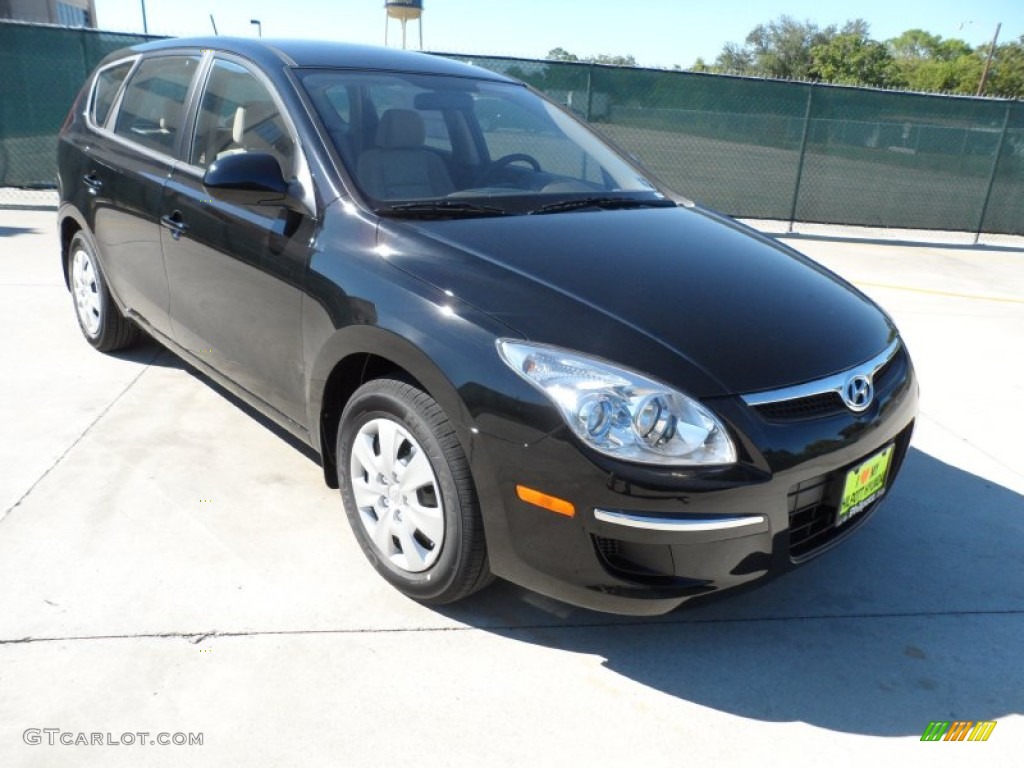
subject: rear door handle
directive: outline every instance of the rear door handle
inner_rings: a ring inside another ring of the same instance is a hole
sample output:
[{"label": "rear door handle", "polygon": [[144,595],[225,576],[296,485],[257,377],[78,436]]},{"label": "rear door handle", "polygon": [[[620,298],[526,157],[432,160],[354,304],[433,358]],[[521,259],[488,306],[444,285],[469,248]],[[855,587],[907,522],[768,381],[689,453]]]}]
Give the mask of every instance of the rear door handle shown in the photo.
[{"label": "rear door handle", "polygon": [[82,177],[82,179],[86,186],[88,187],[91,194],[97,194],[102,188],[103,182],[93,171],[88,174]]},{"label": "rear door handle", "polygon": [[161,216],[161,224],[171,231],[171,235],[174,240],[178,240],[184,232],[188,230],[188,225],[184,223],[180,211],[174,211],[172,214]]}]

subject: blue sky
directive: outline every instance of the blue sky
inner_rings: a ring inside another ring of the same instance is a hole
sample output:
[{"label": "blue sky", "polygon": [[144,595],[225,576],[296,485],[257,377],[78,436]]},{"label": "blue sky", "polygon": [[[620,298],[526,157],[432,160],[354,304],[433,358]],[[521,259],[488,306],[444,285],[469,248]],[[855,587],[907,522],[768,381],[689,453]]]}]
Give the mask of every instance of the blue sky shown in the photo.
[{"label": "blue sky", "polygon": [[[825,25],[859,17],[868,21],[875,39],[890,38],[907,29],[918,27],[943,37],[959,37],[976,46],[990,40],[998,21],[1003,23],[1000,40],[1018,39],[1024,32],[1024,0],[865,0],[849,4],[826,4],[818,0],[781,0],[768,4],[761,2],[687,2],[683,0],[622,0],[616,4],[602,0],[514,0],[505,3],[476,0],[425,0],[423,23],[424,47],[430,50],[540,58],[557,45],[582,56],[603,53],[635,56],[643,66],[689,66],[699,56],[712,61],[726,42],[741,42],[753,26],[784,14]],[[210,34],[209,14],[213,12],[220,34],[252,36],[257,32],[250,19],[259,19],[266,37],[310,37],[383,45],[385,14],[380,0],[144,0],[151,33],[175,35]],[[141,0],[96,0],[98,25],[105,30],[142,31]],[[401,35],[396,22],[390,31],[393,45]],[[416,42],[416,27],[410,26],[410,42]]]}]

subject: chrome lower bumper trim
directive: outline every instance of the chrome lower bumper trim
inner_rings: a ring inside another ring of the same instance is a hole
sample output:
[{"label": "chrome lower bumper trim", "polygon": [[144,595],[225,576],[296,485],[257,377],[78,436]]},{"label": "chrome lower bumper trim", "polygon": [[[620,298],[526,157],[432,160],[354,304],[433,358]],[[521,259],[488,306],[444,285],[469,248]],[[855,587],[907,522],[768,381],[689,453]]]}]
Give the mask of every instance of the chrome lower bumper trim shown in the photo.
[{"label": "chrome lower bumper trim", "polygon": [[650,530],[680,532],[695,532],[724,530],[764,524],[766,519],[763,515],[737,517],[695,518],[688,519],[657,517],[622,511],[594,509],[594,517],[600,521],[623,526]]}]

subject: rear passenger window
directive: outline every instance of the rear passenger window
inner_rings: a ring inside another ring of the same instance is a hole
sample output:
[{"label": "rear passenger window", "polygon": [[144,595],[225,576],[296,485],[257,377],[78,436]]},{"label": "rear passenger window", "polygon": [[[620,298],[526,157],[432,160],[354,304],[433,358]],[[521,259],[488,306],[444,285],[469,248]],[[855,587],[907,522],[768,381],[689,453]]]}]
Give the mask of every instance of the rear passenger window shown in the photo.
[{"label": "rear passenger window", "polygon": [[129,61],[105,69],[99,73],[96,79],[91,108],[91,117],[94,124],[102,127],[105,123],[122,84],[135,61]]},{"label": "rear passenger window", "polygon": [[193,77],[199,65],[199,57],[170,56],[143,60],[128,82],[115,125],[115,133],[149,148],[172,154],[185,118],[183,106]]},{"label": "rear passenger window", "polygon": [[215,60],[200,105],[190,159],[191,164],[204,168],[222,155],[250,151],[270,153],[277,159],[286,178],[294,174],[295,144],[280,111],[266,86],[244,67],[224,60]]}]

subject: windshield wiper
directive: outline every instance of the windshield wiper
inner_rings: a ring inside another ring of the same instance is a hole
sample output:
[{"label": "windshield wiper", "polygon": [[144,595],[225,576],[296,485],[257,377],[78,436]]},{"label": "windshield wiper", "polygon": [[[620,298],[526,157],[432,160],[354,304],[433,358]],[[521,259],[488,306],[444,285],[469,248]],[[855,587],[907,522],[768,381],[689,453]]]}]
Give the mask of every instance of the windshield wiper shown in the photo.
[{"label": "windshield wiper", "polygon": [[439,200],[435,201],[412,202],[377,208],[376,212],[381,215],[414,218],[451,218],[481,216],[501,216],[510,214],[508,210],[493,206],[488,206],[462,201]]},{"label": "windshield wiper", "polygon": [[562,201],[548,204],[529,211],[530,214],[540,214],[557,213],[592,208],[609,209],[618,209],[656,207],[672,207],[676,205],[674,201],[662,198],[649,199],[642,199],[622,197],[587,197]]}]

